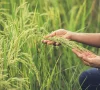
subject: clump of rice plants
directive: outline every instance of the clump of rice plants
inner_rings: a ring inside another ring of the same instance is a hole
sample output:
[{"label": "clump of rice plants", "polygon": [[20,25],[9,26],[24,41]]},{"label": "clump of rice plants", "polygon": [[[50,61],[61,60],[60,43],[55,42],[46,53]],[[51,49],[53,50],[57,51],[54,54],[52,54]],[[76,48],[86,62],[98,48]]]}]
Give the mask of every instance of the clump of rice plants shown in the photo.
[{"label": "clump of rice plants", "polygon": [[[80,72],[82,72],[83,68],[80,67],[82,64],[76,60],[76,56],[72,53],[70,49],[78,47],[82,50],[86,50],[81,47],[74,42],[60,38],[51,38],[56,40],[53,40],[61,43],[63,47],[59,47],[59,48],[42,44],[41,40],[43,40],[43,36],[50,32],[58,29],[61,28],[67,29],[73,31],[73,32],[81,28],[84,32],[90,30],[86,27],[91,27],[91,31],[95,30],[92,25],[96,26],[97,27],[96,23],[91,24],[91,9],[92,1],[90,0],[0,0],[0,90],[79,90],[78,77]],[[88,68],[84,66],[84,70],[85,69]],[[85,26],[85,30],[83,29]]]}]

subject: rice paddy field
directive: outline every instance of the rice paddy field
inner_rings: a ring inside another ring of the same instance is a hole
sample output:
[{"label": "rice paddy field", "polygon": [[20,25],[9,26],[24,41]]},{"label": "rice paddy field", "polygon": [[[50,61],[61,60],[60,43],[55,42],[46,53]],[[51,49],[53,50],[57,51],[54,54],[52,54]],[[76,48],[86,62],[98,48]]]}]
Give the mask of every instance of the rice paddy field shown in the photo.
[{"label": "rice paddy field", "polygon": [[[72,52],[70,47],[65,47],[62,45],[60,46],[46,45],[42,43],[43,37],[51,32],[61,28],[72,31],[73,32],[86,32],[90,33],[91,32],[93,33],[100,32],[100,0],[0,0],[0,90],[81,90],[78,80],[78,79],[81,72],[91,67],[89,67],[84,65],[83,64]],[[74,44],[85,48],[97,54],[99,54],[99,49],[85,45],[74,42],[70,44],[73,47]],[[63,44],[66,45],[66,43]]]}]

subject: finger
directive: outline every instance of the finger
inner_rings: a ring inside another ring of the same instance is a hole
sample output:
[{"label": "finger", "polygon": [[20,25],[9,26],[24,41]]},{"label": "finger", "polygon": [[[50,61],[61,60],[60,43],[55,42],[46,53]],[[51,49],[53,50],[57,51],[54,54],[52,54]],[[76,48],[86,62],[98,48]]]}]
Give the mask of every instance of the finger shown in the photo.
[{"label": "finger", "polygon": [[82,59],[90,64],[91,64],[94,62],[92,61],[96,59],[85,57],[82,58]]},{"label": "finger", "polygon": [[88,50],[88,52],[87,50],[88,54],[96,55],[94,53]]},{"label": "finger", "polygon": [[56,46],[62,45],[60,43],[56,43]]},{"label": "finger", "polygon": [[87,57],[91,57],[91,58],[96,56],[96,55],[89,51],[85,51],[84,53],[83,51],[84,55],[86,55]]},{"label": "finger", "polygon": [[50,34],[44,37],[47,38],[52,37],[56,35],[56,32],[55,31]]},{"label": "finger", "polygon": [[50,40],[44,40],[41,42],[47,44],[45,43],[50,42]]},{"label": "finger", "polygon": [[78,50],[80,49],[74,49],[81,54],[86,57],[93,57],[95,56],[91,53],[93,52],[89,53],[88,51]]},{"label": "finger", "polygon": [[83,51],[78,49],[79,48],[76,48],[71,50],[74,50],[79,53],[82,54],[83,54]]},{"label": "finger", "polygon": [[51,45],[55,43],[56,42],[50,41],[46,43],[48,44],[46,45]]},{"label": "finger", "polygon": [[88,66],[91,66],[89,63],[83,60],[83,63]]},{"label": "finger", "polygon": [[89,55],[86,57],[91,58],[95,58],[97,56],[95,55]]},{"label": "finger", "polygon": [[53,44],[54,46],[58,46],[62,44],[55,42]]},{"label": "finger", "polygon": [[83,63],[88,66],[93,67],[94,67],[96,66],[92,63],[84,61]]},{"label": "finger", "polygon": [[92,52],[88,50],[89,51],[85,51],[84,53],[87,57],[92,58],[98,56],[96,55]]},{"label": "finger", "polygon": [[72,49],[72,50],[76,55],[80,54],[76,49]]},{"label": "finger", "polygon": [[72,50],[80,59],[81,57],[82,59],[83,55],[75,49],[72,49]]}]

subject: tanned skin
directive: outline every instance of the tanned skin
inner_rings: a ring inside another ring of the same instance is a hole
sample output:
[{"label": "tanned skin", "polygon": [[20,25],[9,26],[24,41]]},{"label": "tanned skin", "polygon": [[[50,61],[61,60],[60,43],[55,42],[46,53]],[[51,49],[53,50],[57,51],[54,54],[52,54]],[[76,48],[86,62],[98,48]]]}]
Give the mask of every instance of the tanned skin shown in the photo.
[{"label": "tanned skin", "polygon": [[[63,38],[71,40],[82,43],[92,46],[97,47],[99,48],[100,46],[100,33],[79,33],[73,32],[66,30],[62,29],[58,29],[60,30],[57,30],[53,32],[46,36],[45,37],[45,38],[42,42],[48,45],[60,45],[60,43],[54,42],[47,39],[50,37],[54,37],[55,36],[59,37],[63,37]],[[82,60],[84,64],[89,66],[94,67],[100,68],[100,56],[96,55],[95,54],[91,52],[88,52],[84,51],[86,52],[82,51],[80,52],[78,49],[74,48],[72,50],[80,59],[81,60]]]}]

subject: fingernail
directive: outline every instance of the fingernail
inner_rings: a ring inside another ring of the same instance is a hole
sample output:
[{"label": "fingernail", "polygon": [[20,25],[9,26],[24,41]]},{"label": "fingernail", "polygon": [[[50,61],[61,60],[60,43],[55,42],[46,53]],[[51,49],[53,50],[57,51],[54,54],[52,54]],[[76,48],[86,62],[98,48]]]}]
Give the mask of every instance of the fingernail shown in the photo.
[{"label": "fingernail", "polygon": [[44,43],[46,43],[46,40],[41,41]]}]

